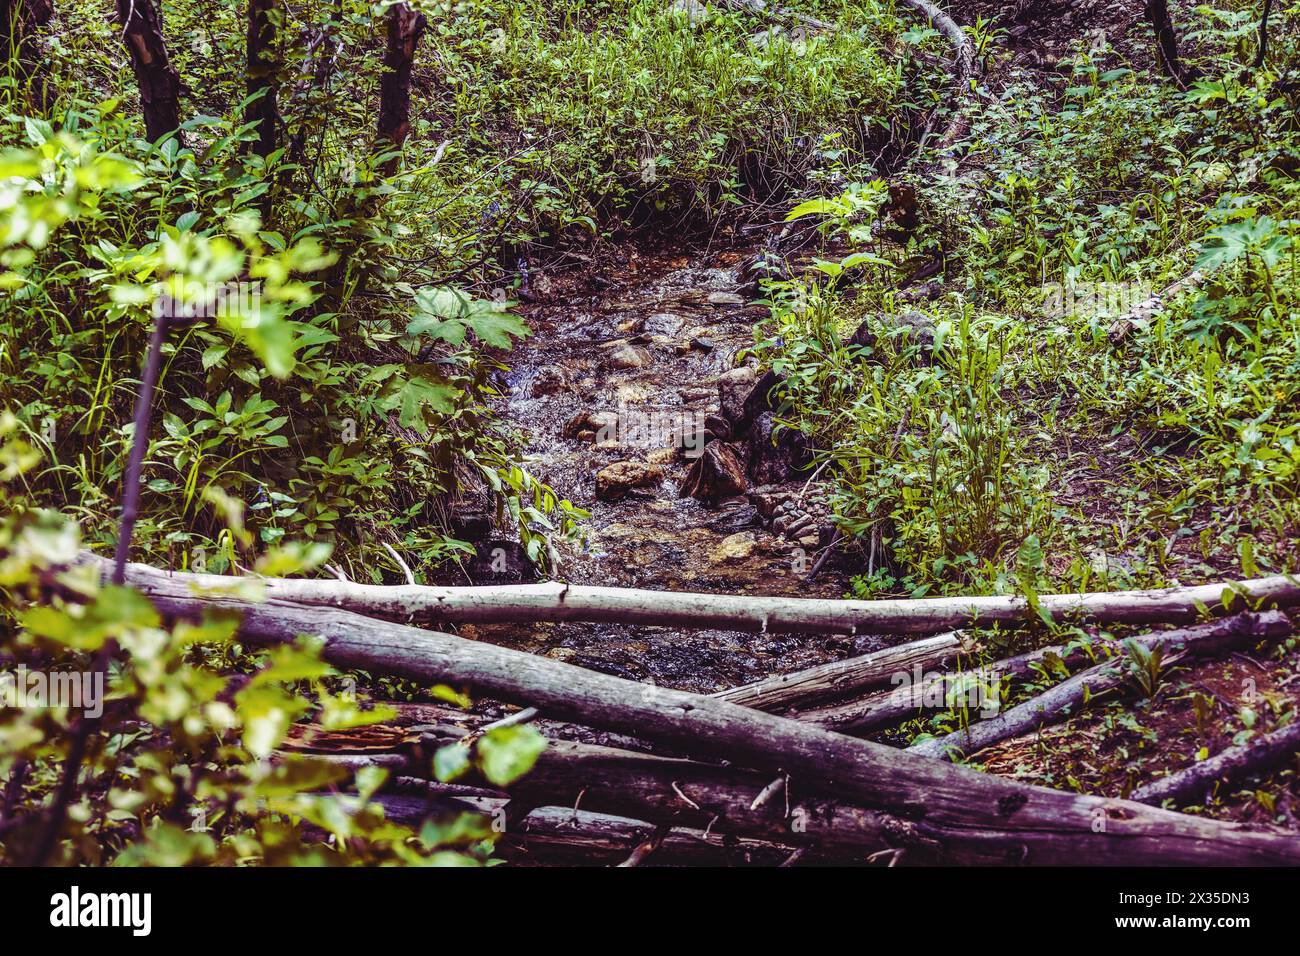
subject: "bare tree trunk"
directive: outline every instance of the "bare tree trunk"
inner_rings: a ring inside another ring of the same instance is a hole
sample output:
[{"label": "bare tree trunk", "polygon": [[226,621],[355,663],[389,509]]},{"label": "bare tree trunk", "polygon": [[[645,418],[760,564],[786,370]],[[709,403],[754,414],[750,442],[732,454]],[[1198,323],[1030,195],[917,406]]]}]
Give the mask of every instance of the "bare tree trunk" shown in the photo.
[{"label": "bare tree trunk", "polygon": [[1159,49],[1159,55],[1163,71],[1181,88],[1185,88],[1194,77],[1194,72],[1183,65],[1179,53],[1177,36],[1169,13],[1167,0],[1146,0],[1145,13],[1155,32]]},{"label": "bare tree trunk", "polygon": [[[382,146],[386,145],[400,150],[410,131],[409,115],[411,76],[417,45],[427,25],[426,18],[402,1],[390,8],[388,13],[387,42],[380,88],[380,109],[378,123],[378,138]],[[389,176],[397,169],[398,157],[394,156],[383,163],[380,171]]]},{"label": "bare tree trunk", "polygon": [[247,32],[247,95],[263,94],[246,106],[245,123],[258,123],[258,139],[252,148],[255,153],[264,158],[276,150],[278,138],[278,114],[276,84],[279,67],[275,49],[276,31],[271,15],[276,5],[274,0],[249,0]]},{"label": "bare tree trunk", "polygon": [[1264,63],[1267,56],[1269,35],[1268,30],[1273,0],[1264,0],[1258,27],[1258,42],[1256,54],[1252,64],[1254,69],[1259,69]]},{"label": "bare tree trunk", "polygon": [[887,683],[896,674],[910,674],[913,668],[928,670],[954,658],[962,648],[956,633],[949,633],[857,657],[821,665],[797,672],[768,678],[713,694],[715,698],[758,709],[776,711],[818,702]]},{"label": "bare tree trunk", "polygon": [[503,701],[536,707],[549,716],[654,740],[778,775],[791,775],[804,787],[915,823],[918,834],[942,848],[943,860],[986,863],[1191,865],[1300,862],[1300,837],[1197,818],[1123,801],[1075,795],[1001,779],[702,696],[645,685],[506,648],[373,619],[343,611],[286,604],[260,604],[236,597],[198,598],[184,582],[172,581],[155,590],[150,599],[166,615],[192,617],[220,607],[240,613],[243,638],[258,644],[278,644],[319,634],[324,658],[338,666],[396,675],[427,683],[444,682],[473,689]]},{"label": "bare tree trunk", "polygon": [[180,127],[179,101],[180,87],[179,75],[170,62],[162,30],[161,20],[153,0],[116,0],[118,19],[122,26],[122,34],[139,88],[147,138],[154,142]]}]

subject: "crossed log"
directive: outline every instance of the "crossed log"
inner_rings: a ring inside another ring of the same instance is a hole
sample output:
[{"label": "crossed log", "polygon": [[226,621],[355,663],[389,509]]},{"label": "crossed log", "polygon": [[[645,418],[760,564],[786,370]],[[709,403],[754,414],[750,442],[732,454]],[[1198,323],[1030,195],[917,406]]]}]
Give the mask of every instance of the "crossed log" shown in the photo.
[{"label": "crossed log", "polygon": [[[546,716],[663,743],[697,759],[725,762],[796,781],[802,792],[823,795],[870,813],[880,826],[872,838],[884,851],[923,846],[937,861],[955,863],[1220,865],[1300,863],[1300,836],[1187,816],[1129,801],[1070,794],[994,777],[718,699],[641,684],[526,653],[367,616],[337,607],[339,593],[365,594],[332,582],[268,582],[264,602],[237,592],[242,579],[170,574],[138,566],[130,567],[127,579],[168,616],[193,617],[217,609],[239,613],[244,639],[269,646],[312,634],[321,638],[324,657],[338,666],[464,686],[506,702],[538,707]],[[1061,610],[1149,615],[1158,607],[1167,616],[1180,605],[1157,592],[1132,592],[1117,604],[1094,595],[1072,595]],[[915,620],[933,622],[997,612],[1019,620],[1016,599],[944,599],[938,614],[922,613]],[[1291,579],[1269,579],[1228,591],[1225,611],[1237,601],[1295,601]],[[818,611],[855,628],[869,621],[905,621],[896,602],[842,602],[859,605],[841,616],[829,607]],[[396,606],[389,588],[387,609],[407,615],[432,606],[405,591]],[[489,604],[463,596],[459,606],[478,619],[501,619]],[[572,588],[553,588],[545,606],[569,614]],[[789,599],[769,599],[769,620],[797,621],[779,612]],[[312,589],[319,599],[315,606],[285,599]],[[599,601],[585,612],[608,613],[608,605]],[[870,609],[879,603],[895,605],[882,615]],[[1204,590],[1181,589],[1184,598]]]}]

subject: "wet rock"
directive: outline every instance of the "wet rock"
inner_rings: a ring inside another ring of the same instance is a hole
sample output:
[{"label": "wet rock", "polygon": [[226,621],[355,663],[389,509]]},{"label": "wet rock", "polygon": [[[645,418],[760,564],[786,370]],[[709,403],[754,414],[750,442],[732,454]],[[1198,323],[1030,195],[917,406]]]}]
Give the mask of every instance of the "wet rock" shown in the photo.
[{"label": "wet rock", "polygon": [[891,316],[881,315],[865,321],[857,328],[847,344],[859,347],[869,353],[875,352],[881,336],[892,337],[896,335],[903,339],[902,346],[913,345],[919,346],[923,356],[928,357],[934,346],[934,319],[915,310]]},{"label": "wet rock", "polygon": [[671,313],[656,313],[646,318],[642,324],[641,330],[645,335],[664,338],[675,338],[683,329],[685,322],[681,317]]},{"label": "wet rock", "polygon": [[718,415],[707,415],[704,421],[706,441],[716,440],[727,441],[731,435],[731,425],[726,419]]},{"label": "wet rock", "polygon": [[750,452],[747,476],[754,485],[776,484],[789,480],[811,463],[811,455],[806,437],[796,430],[789,428],[776,429],[775,415],[771,412],[764,412],[755,419],[749,434],[748,445]]},{"label": "wet rock", "polygon": [[753,387],[756,376],[755,369],[749,366],[742,366],[723,373],[718,380],[718,390],[721,413],[723,417],[733,424],[741,418],[745,401]]},{"label": "wet rock", "polygon": [[648,462],[654,465],[666,466],[670,465],[678,460],[682,453],[682,448],[674,446],[656,449],[648,453],[646,457]]},{"label": "wet rock", "polygon": [[715,347],[714,341],[706,337],[694,337],[690,343],[690,348],[700,351],[706,352],[711,352]]},{"label": "wet rock", "polygon": [[727,292],[711,292],[706,297],[706,302],[710,305],[724,307],[737,307],[742,306],[746,303],[745,297],[737,293]]},{"label": "wet rock", "polygon": [[741,458],[731,446],[719,441],[709,443],[688,471],[683,483],[681,497],[693,497],[708,504],[714,504],[723,499],[744,494],[748,486]]},{"label": "wet rock", "polygon": [[745,560],[753,554],[757,546],[757,539],[752,531],[743,531],[726,537],[710,552],[710,558],[713,563],[733,563]]},{"label": "wet rock", "polygon": [[769,485],[762,485],[751,490],[749,494],[749,500],[754,506],[760,518],[765,521],[771,521],[779,507],[794,498],[794,492]]},{"label": "wet rock", "polygon": [[616,369],[636,369],[646,367],[652,363],[652,358],[648,350],[640,346],[624,343],[613,350],[610,356],[610,364]]},{"label": "wet rock", "polygon": [[707,526],[713,531],[728,534],[756,526],[761,523],[756,509],[745,497],[730,498],[721,503],[722,512],[718,517],[710,521]]},{"label": "wet rock", "polygon": [[657,486],[664,479],[664,470],[662,466],[645,462],[629,461],[620,461],[607,466],[599,471],[596,476],[596,497],[609,502],[620,500],[633,490]]},{"label": "wet rock", "polygon": [[765,412],[775,412],[778,401],[777,392],[782,380],[775,372],[770,370],[756,381],[741,404],[735,418],[729,418],[733,427],[733,435],[740,436],[745,435],[751,428],[758,417]]},{"label": "wet rock", "polygon": [[[579,413],[569,420],[563,428],[562,433],[565,438],[592,441],[598,433],[610,434],[616,431],[618,423],[618,414],[615,410],[594,412],[584,411]],[[584,437],[590,431],[590,436]]]},{"label": "wet rock", "polygon": [[529,386],[529,394],[533,397],[543,397],[558,394],[570,388],[571,384],[568,374],[563,368],[553,365],[547,365],[538,369]]},{"label": "wet rock", "polygon": [[475,556],[467,562],[466,571],[474,584],[509,584],[530,582],[536,579],[536,570],[518,541],[502,539],[489,539],[477,544]]}]

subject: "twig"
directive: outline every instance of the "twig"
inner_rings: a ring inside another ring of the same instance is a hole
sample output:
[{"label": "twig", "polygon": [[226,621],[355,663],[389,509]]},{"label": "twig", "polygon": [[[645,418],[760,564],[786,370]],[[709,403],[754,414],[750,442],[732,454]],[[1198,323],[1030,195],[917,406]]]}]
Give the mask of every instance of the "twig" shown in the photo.
[{"label": "twig", "polygon": [[404,573],[408,585],[416,585],[417,583],[411,570],[407,564],[400,555],[391,545],[386,542],[381,542],[382,546],[395,561]]}]

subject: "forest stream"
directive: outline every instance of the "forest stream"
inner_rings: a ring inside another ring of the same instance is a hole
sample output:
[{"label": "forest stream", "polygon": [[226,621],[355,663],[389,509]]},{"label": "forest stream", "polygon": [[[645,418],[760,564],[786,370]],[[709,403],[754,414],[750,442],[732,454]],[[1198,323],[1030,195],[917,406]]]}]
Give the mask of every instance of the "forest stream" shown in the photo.
[{"label": "forest stream", "polygon": [[[833,534],[807,470],[794,469],[772,441],[753,436],[727,445],[749,461],[746,491],[706,504],[684,493],[692,464],[715,429],[725,394],[732,409],[754,389],[754,376],[742,353],[754,343],[753,325],[766,315],[745,270],[757,251],[746,247],[729,250],[645,252],[629,247],[610,279],[558,278],[546,301],[526,308],[533,334],[510,355],[512,368],[503,384],[502,414],[523,433],[525,454],[534,473],[592,516],[584,522],[585,546],[561,547],[556,577],[573,583],[627,586],[660,590],[840,597],[847,588],[846,576],[829,559],[807,580]],[[564,623],[476,628],[487,639],[608,673],[685,690],[707,692],[877,648],[879,639]]]}]

